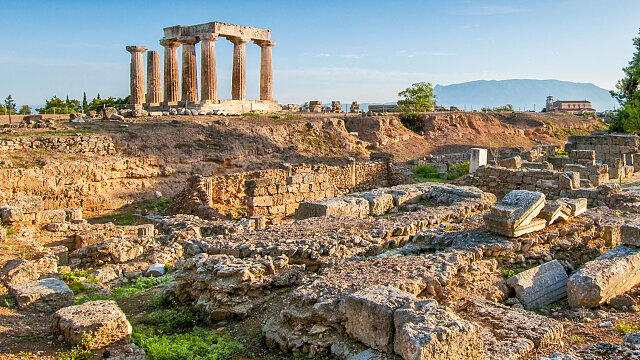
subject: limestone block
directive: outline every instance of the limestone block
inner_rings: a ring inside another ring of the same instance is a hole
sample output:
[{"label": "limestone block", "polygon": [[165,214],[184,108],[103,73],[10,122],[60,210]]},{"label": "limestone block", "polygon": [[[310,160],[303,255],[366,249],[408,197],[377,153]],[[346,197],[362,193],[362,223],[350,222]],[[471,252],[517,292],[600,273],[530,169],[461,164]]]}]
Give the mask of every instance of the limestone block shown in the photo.
[{"label": "limestone block", "polygon": [[39,220],[40,224],[58,223],[62,223],[65,222],[66,218],[66,214],[65,210],[45,210],[41,212],[40,211],[40,215]]},{"label": "limestone block", "polygon": [[514,169],[518,169],[522,167],[522,160],[520,156],[514,156],[509,158],[498,161],[498,165],[502,167],[510,168]]},{"label": "limestone block", "polygon": [[568,276],[563,266],[557,260],[553,260],[544,264],[527,270],[508,279],[507,284],[515,289],[518,298],[526,309],[533,309],[545,306],[566,297]]},{"label": "limestone block", "polygon": [[349,335],[374,349],[386,352],[391,352],[393,347],[394,323],[394,311],[408,302],[414,300],[415,296],[411,294],[390,286],[383,286],[377,285],[359,291],[349,295],[345,300],[345,310],[347,319],[346,326],[346,330]]},{"label": "limestone block", "polygon": [[6,286],[11,286],[19,283],[37,280],[41,275],[53,273],[57,271],[57,258],[45,256],[45,257],[34,261],[21,259],[13,259],[8,261],[0,272],[0,278]]},{"label": "limestone block", "polygon": [[273,204],[273,198],[270,196],[260,196],[256,197],[252,197],[248,198],[248,205],[249,207],[260,206],[272,206]]},{"label": "limestone block", "polygon": [[24,217],[23,211],[19,208],[14,206],[4,206],[0,208],[0,217],[3,224],[11,224],[17,222],[23,221]]},{"label": "limestone block", "polygon": [[389,210],[394,207],[394,200],[392,195],[383,191],[373,190],[373,191],[358,193],[349,194],[348,196],[362,198],[369,202],[370,211],[370,215],[375,216],[383,215],[385,213]]},{"label": "limestone block", "polygon": [[120,309],[115,301],[93,301],[79,305],[63,308],[57,311],[54,315],[54,328],[64,336],[65,340],[74,345],[80,343],[85,334],[93,337],[95,341],[91,343],[93,348],[100,348],[113,343],[120,342],[129,343],[132,328],[125,315]]},{"label": "limestone block", "polygon": [[573,307],[595,307],[603,304],[612,298],[627,291],[640,282],[640,249],[630,248],[624,245],[620,245],[597,258],[585,264],[568,279],[567,292],[569,304]]},{"label": "limestone block", "polygon": [[419,187],[415,185],[401,185],[390,188],[390,193],[393,197],[395,206],[399,206],[399,205],[419,202],[422,198],[422,196],[426,191]]},{"label": "limestone block", "polygon": [[148,269],[146,270],[145,275],[148,276],[159,277],[164,275],[165,273],[165,264],[161,263],[155,263],[151,265],[150,265]]},{"label": "limestone block", "polygon": [[19,283],[10,287],[9,290],[15,299],[17,304],[20,309],[31,311],[36,311],[48,313],[52,312],[64,307],[70,306],[74,304],[74,294],[70,289],[63,281],[49,278],[35,281]]},{"label": "limestone block", "polygon": [[545,206],[539,214],[538,217],[546,220],[547,226],[552,224],[558,220],[562,220],[566,221],[570,216],[571,212],[571,208],[566,204],[561,202],[555,201],[547,201]]},{"label": "limestone block", "polygon": [[112,117],[113,115],[117,115],[117,109],[113,107],[105,107],[103,110],[103,119],[106,120],[113,120]]},{"label": "limestone block", "polygon": [[62,245],[61,246],[57,246],[49,248],[49,249],[54,256],[56,256],[57,260],[57,265],[59,266],[63,266],[68,264],[68,249],[66,246]]},{"label": "limestone block", "polygon": [[78,208],[67,208],[69,209],[65,209],[66,216],[65,220],[69,222],[77,221],[82,220],[82,209]]},{"label": "limestone block", "polygon": [[492,207],[489,213],[484,215],[484,220],[487,227],[492,231],[506,236],[517,237],[530,232],[542,229],[546,224],[545,220],[535,218],[545,206],[545,195],[542,193],[523,190],[514,190],[505,195],[499,205]]},{"label": "limestone block", "polygon": [[139,238],[147,238],[151,237],[155,235],[155,226],[152,224],[143,224],[137,226],[137,234]]},{"label": "limestone block", "polygon": [[435,300],[428,300],[412,301],[395,311],[394,316],[395,333],[394,338],[394,351],[406,360],[429,360],[466,359],[484,359],[484,344],[480,327],[455,315],[444,308],[439,306]]},{"label": "limestone block", "polygon": [[358,217],[362,218],[368,216],[370,212],[368,201],[364,199],[351,197],[342,197],[340,198],[331,198],[304,202],[300,204],[295,215],[297,219],[304,219],[312,217],[318,217],[336,215]]},{"label": "limestone block", "polygon": [[631,246],[636,247],[640,247],[640,220],[637,219],[625,224],[620,227],[620,239],[622,244]]},{"label": "limestone block", "polygon": [[574,217],[578,216],[582,214],[586,211],[588,202],[589,201],[585,198],[577,198],[573,199],[565,198],[561,198],[557,200],[566,204],[570,207],[571,211],[571,216]]}]

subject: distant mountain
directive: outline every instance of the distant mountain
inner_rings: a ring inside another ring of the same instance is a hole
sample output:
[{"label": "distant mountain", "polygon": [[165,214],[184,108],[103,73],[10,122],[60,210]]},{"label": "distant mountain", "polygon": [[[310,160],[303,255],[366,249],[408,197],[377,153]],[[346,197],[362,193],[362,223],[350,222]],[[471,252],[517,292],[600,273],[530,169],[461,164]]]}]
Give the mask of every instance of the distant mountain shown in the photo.
[{"label": "distant mountain", "polygon": [[553,80],[512,79],[508,80],[481,80],[449,85],[435,85],[434,92],[437,96],[437,104],[444,107],[455,106],[463,110],[479,109],[484,106],[495,107],[507,104],[512,104],[516,110],[534,110],[539,111],[545,106],[546,96],[553,96],[555,100],[586,100],[591,101],[593,107],[598,111],[613,109],[618,103],[612,98],[607,90],[590,83],[577,83],[565,81]]}]

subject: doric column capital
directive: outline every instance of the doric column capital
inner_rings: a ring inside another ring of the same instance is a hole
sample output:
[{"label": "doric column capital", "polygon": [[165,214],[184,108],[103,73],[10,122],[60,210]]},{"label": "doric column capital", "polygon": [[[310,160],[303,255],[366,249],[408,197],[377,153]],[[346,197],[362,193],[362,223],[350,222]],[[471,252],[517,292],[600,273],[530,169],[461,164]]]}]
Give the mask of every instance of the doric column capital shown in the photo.
[{"label": "doric column capital", "polygon": [[256,44],[261,47],[272,47],[276,45],[276,43],[275,41],[267,40],[253,40],[255,44]]},{"label": "doric column capital", "polygon": [[199,42],[199,39],[196,37],[186,36],[184,37],[179,37],[178,40],[181,44],[186,45],[194,45]]},{"label": "doric column capital", "polygon": [[180,46],[180,42],[174,39],[161,39],[159,42],[161,46],[168,48],[176,48]]},{"label": "doric column capital", "polygon": [[148,49],[148,47],[140,46],[126,46],[126,51],[131,52],[129,53],[139,52],[141,53],[147,51]]},{"label": "doric column capital", "polygon": [[203,41],[214,41],[218,40],[219,36],[217,33],[206,33],[198,35],[202,42]]},{"label": "doric column capital", "polygon": [[236,45],[240,45],[248,43],[252,39],[248,38],[232,36],[226,36],[227,40],[228,40],[234,44]]}]

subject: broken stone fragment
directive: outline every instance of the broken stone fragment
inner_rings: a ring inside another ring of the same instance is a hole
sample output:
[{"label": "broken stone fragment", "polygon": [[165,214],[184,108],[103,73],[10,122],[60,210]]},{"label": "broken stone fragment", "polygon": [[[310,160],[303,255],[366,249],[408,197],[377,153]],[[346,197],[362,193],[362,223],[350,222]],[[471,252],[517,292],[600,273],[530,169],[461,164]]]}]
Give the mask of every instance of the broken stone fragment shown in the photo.
[{"label": "broken stone fragment", "polygon": [[640,247],[640,221],[637,219],[625,224],[620,227],[620,239],[622,244],[636,247]]},{"label": "broken stone fragment", "polygon": [[620,245],[592,261],[586,263],[570,277],[567,286],[567,290],[569,305],[573,307],[595,307],[603,304],[614,297],[627,291],[640,282],[640,249],[631,248],[624,245]]},{"label": "broken stone fragment", "polygon": [[17,304],[20,309],[31,311],[37,311],[47,313],[55,311],[61,308],[73,305],[74,301],[74,294],[66,284],[60,280],[50,278],[29,282],[23,282],[10,287],[9,290],[15,299]]},{"label": "broken stone fragment", "polygon": [[145,275],[148,276],[159,277],[165,274],[165,264],[159,263],[154,263],[146,270]]},{"label": "broken stone fragment", "polygon": [[579,198],[573,199],[565,198],[561,198],[556,201],[561,202],[562,202],[566,204],[570,207],[571,211],[571,216],[574,217],[578,216],[582,214],[586,211],[588,203],[587,199],[585,198]]},{"label": "broken stone fragment", "polygon": [[0,217],[3,224],[11,224],[22,221],[24,217],[23,211],[19,208],[14,206],[4,206],[0,208]]},{"label": "broken stone fragment", "polygon": [[462,319],[455,314],[450,312],[445,308],[438,305],[436,301],[431,299],[410,302],[395,311],[394,316],[395,331],[394,340],[394,351],[406,360],[480,359],[484,358],[484,347],[481,328],[477,325]]},{"label": "broken stone fragment", "polygon": [[566,297],[568,276],[563,266],[556,259],[549,262],[522,272],[508,279],[507,284],[515,289],[518,298],[525,308],[530,309],[540,308]]},{"label": "broken stone fragment", "polygon": [[128,343],[130,339],[132,328],[125,315],[120,309],[115,301],[104,301],[102,300],[89,302],[79,305],[62,308],[54,314],[54,320],[53,324],[55,329],[64,336],[65,340],[74,345],[81,343],[84,336],[89,336],[94,339],[89,346],[94,349],[103,347],[107,345],[119,342]]},{"label": "broken stone fragment", "polygon": [[491,208],[490,212],[484,215],[485,223],[490,230],[499,234],[511,237],[517,237],[530,232],[543,229],[546,225],[546,221],[541,219],[536,219],[536,217],[544,207],[545,203],[545,195],[542,193],[523,190],[514,190],[505,195],[500,204]]},{"label": "broken stone fragment", "polygon": [[560,220],[566,221],[570,217],[572,212],[570,206],[565,203],[556,201],[547,201],[544,207],[537,217],[547,220],[546,221],[547,226],[553,224],[555,221]]},{"label": "broken stone fragment", "polygon": [[346,330],[349,335],[374,349],[390,353],[393,349],[394,319],[394,311],[408,302],[414,300],[415,296],[411,294],[390,286],[385,286],[377,285],[356,292],[348,296],[345,300],[345,308],[347,320],[346,325]]}]

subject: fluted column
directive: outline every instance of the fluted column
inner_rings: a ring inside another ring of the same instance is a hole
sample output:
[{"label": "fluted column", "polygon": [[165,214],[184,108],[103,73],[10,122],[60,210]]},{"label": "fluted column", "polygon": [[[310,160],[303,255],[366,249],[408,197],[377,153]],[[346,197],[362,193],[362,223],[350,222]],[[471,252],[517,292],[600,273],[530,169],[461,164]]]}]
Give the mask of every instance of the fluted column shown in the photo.
[{"label": "fluted column", "polygon": [[130,105],[142,105],[145,101],[144,67],[142,54],[149,49],[148,47],[140,46],[127,46],[126,50],[131,53],[130,80]]},{"label": "fluted column", "polygon": [[256,40],[255,43],[261,47],[261,58],[260,81],[260,100],[273,100],[273,85],[272,62],[272,48],[276,43],[273,41],[264,41]]},{"label": "fluted column", "polygon": [[251,40],[246,38],[234,37],[231,36],[226,38],[234,44],[233,61],[232,84],[232,100],[246,100],[246,72],[245,49],[245,45]]},{"label": "fluted column", "polygon": [[184,37],[179,39],[179,40],[182,45],[182,95],[181,100],[189,104],[198,103],[197,80],[197,73],[196,62],[195,45],[199,40],[195,37]]},{"label": "fluted column", "polygon": [[215,42],[218,38],[218,34],[212,33],[200,35],[201,43],[201,102],[213,102],[217,101],[217,79],[216,72],[215,49]]},{"label": "fluted column", "polygon": [[181,44],[174,40],[160,40],[160,45],[164,46],[164,99],[165,105],[177,105],[179,98],[179,75],[177,51],[177,47]]},{"label": "fluted column", "polygon": [[160,62],[159,53],[156,51],[149,51],[147,54],[147,102],[149,106],[158,106],[162,100],[162,94]]}]

